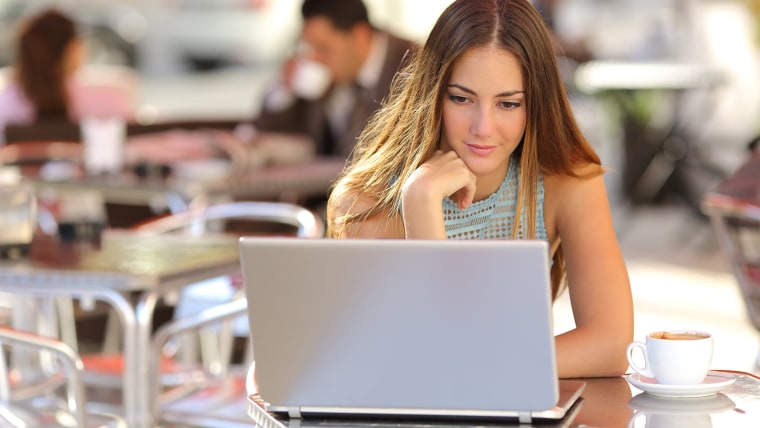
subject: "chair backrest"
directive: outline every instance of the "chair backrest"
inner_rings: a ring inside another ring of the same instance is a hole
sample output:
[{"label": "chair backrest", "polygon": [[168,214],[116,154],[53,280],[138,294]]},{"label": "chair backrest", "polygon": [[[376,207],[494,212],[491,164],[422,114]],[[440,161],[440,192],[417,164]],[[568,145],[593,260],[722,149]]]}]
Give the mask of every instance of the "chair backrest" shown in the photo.
[{"label": "chair backrest", "polygon": [[37,141],[59,141],[76,142],[81,141],[81,134],[79,124],[63,119],[43,119],[30,124],[8,124],[5,128],[5,143],[7,144]]},{"label": "chair backrest", "polygon": [[708,213],[724,254],[733,272],[746,307],[748,317],[756,329],[760,332],[760,211],[749,205],[744,206],[739,204],[722,204],[720,199],[709,193],[705,199],[705,208]]},{"label": "chair backrest", "polygon": [[[218,231],[218,224],[210,226],[216,222],[249,221],[260,223],[267,223],[294,228],[296,237],[318,238],[324,236],[324,224],[319,216],[306,208],[293,204],[281,202],[249,201],[241,201],[212,205],[173,214],[137,225],[135,229],[142,232],[151,233],[166,233],[181,232],[193,235],[201,235],[210,231]],[[264,228],[264,233],[282,233],[281,229]],[[242,235],[247,233],[245,229],[235,229],[231,231]],[[257,228],[255,232],[260,233],[263,229]],[[231,230],[228,225],[227,231]]]},{"label": "chair backrest", "polygon": [[748,317],[756,329],[760,332],[760,156],[760,152],[756,149],[751,151],[746,161],[735,172],[718,184],[714,190],[706,194],[702,200],[702,211],[709,216],[716,236],[727,261],[733,272],[746,307]]}]

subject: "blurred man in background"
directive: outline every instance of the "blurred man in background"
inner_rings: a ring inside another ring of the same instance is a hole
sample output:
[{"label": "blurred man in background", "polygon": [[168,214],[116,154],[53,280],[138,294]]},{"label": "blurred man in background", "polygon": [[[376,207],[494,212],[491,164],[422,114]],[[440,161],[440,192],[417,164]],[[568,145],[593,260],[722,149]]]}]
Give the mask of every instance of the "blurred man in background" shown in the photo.
[{"label": "blurred man in background", "polygon": [[319,155],[347,157],[353,148],[357,137],[374,111],[378,108],[390,89],[391,82],[413,44],[374,27],[369,21],[367,9],[361,0],[304,0],[302,7],[303,25],[299,53],[285,64],[281,79],[266,95],[261,114],[255,121],[256,127],[262,131],[305,134],[313,140]]}]

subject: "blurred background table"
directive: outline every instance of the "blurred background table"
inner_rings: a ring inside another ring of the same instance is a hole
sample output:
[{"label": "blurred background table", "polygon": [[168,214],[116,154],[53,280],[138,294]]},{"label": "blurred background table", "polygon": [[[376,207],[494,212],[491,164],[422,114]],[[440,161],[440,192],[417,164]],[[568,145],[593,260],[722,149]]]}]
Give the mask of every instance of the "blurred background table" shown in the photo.
[{"label": "blurred background table", "polygon": [[307,162],[279,165],[272,165],[261,168],[256,168],[231,175],[222,180],[210,183],[206,187],[207,191],[213,194],[220,193],[226,193],[235,199],[248,200],[276,200],[297,203],[310,198],[319,197],[326,198],[331,186],[346,164],[345,160],[337,158],[319,157]]},{"label": "blurred background table", "polygon": [[[670,61],[638,61],[594,60],[578,65],[574,75],[574,85],[582,92],[607,96],[616,104],[621,115],[624,151],[622,163],[622,189],[630,203],[651,203],[668,191],[680,194],[687,202],[698,209],[701,197],[717,176],[722,179],[721,172],[711,166],[708,160],[701,158],[697,150],[700,130],[693,113],[703,114],[709,110],[711,98],[688,98],[697,91],[710,91],[719,86],[725,79],[724,71],[718,67],[705,64]],[[704,109],[694,109],[694,103],[702,104]],[[662,97],[651,97],[655,92]]]},{"label": "blurred background table", "polygon": [[232,133],[219,130],[191,129],[176,129],[166,124],[166,129],[159,127],[155,133],[140,134],[127,140],[124,167],[114,173],[88,174],[84,165],[82,143],[52,140],[20,142],[0,147],[0,164],[17,167],[22,175],[36,186],[38,195],[45,199],[56,199],[57,194],[88,192],[99,195],[106,207],[106,219],[110,227],[126,228],[158,215],[184,211],[189,208],[236,200],[262,200],[300,203],[326,200],[331,185],[346,164],[344,158],[314,157],[310,142],[283,135],[270,138],[262,137],[249,143],[235,137]]}]

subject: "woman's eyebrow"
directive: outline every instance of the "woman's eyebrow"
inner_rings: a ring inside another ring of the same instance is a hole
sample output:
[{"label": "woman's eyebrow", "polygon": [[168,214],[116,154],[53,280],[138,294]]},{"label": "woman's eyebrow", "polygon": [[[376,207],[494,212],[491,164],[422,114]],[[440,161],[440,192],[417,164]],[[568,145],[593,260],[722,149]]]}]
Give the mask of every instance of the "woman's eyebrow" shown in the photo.
[{"label": "woman's eyebrow", "polygon": [[512,90],[514,91],[509,91],[500,93],[495,96],[498,97],[504,97],[513,96],[517,94],[523,94],[526,92],[523,90]]},{"label": "woman's eyebrow", "polygon": [[[455,83],[447,84],[447,87],[453,87],[472,95],[478,95],[474,91],[468,88],[461,85]],[[507,91],[497,94],[496,97],[506,97],[515,95],[521,93],[525,93],[525,90],[513,90],[511,91]]]}]

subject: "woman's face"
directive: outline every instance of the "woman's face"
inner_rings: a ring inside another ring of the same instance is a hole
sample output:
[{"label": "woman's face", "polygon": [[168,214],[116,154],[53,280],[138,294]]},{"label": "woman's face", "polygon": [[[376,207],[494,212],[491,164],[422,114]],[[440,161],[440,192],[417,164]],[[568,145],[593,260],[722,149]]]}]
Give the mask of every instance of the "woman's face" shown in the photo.
[{"label": "woman's face", "polygon": [[64,76],[68,77],[73,75],[80,69],[84,62],[85,50],[84,42],[78,38],[73,38],[68,44],[65,49],[63,59],[63,65]]},{"label": "woman's face", "polygon": [[508,51],[490,47],[470,48],[454,63],[442,105],[443,134],[440,148],[445,151],[454,150],[478,178],[478,187],[484,186],[493,187],[492,191],[496,190],[506,175],[509,157],[522,139],[526,125],[526,110],[522,71],[516,57]]},{"label": "woman's face", "polygon": [[306,19],[304,23],[302,35],[304,41],[310,49],[309,54],[311,59],[323,64],[330,70],[334,82],[347,83],[354,81],[364,60],[361,47],[371,42],[371,28],[362,24],[357,24],[353,29],[346,31],[336,28],[330,20],[322,16],[317,16]]}]

